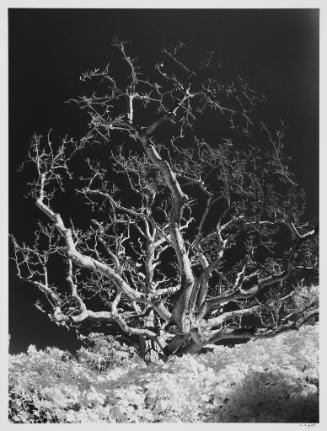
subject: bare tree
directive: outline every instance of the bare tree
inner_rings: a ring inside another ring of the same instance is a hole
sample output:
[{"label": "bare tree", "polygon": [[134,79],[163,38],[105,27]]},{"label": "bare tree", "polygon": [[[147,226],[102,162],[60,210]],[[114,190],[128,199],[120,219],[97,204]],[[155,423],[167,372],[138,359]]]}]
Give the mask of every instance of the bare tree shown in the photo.
[{"label": "bare tree", "polygon": [[[44,302],[36,305],[57,324],[79,326],[85,321],[101,322],[105,325],[117,324],[126,335],[138,340],[145,359],[152,360],[173,354],[196,353],[205,347],[227,339],[246,339],[272,336],[286,330],[294,329],[318,315],[318,301],[315,288],[306,288],[308,274],[317,274],[317,229],[303,220],[305,196],[288,167],[288,160],[283,151],[284,125],[273,131],[255,118],[257,108],[265,99],[240,77],[230,83],[218,78],[220,69],[211,52],[197,65],[192,67],[183,62],[183,44],[163,51],[163,60],[156,64],[150,78],[141,73],[137,60],[128,55],[127,44],[117,40],[113,42],[120,55],[121,67],[127,72],[116,77],[110,66],[84,73],[81,81],[97,80],[99,92],[72,100],[89,116],[88,132],[80,139],[63,138],[59,144],[53,143],[51,133],[46,138],[34,135],[26,163],[32,163],[34,180],[30,185],[30,194],[42,214],[33,245],[20,244],[13,236],[12,240],[18,276],[37,287]],[[67,213],[73,206],[61,205],[58,197],[62,193],[90,205],[81,218]],[[56,281],[50,280],[51,264],[56,266]],[[58,282],[58,269],[62,268],[62,281]]]}]

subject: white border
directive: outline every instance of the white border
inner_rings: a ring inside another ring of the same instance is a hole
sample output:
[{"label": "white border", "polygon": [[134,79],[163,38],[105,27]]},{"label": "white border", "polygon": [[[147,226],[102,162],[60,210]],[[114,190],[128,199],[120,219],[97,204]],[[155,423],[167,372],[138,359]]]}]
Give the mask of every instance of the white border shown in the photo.
[{"label": "white border", "polygon": [[51,0],[4,0],[1,5],[7,8],[102,8],[106,9],[115,8],[170,8],[219,8],[230,9],[237,8],[241,9],[243,8],[247,9],[256,8],[260,9],[269,8],[322,8],[323,0],[278,0],[274,1],[270,0],[209,0],[119,0],[66,0],[68,1],[60,0],[55,1]]},{"label": "white border", "polygon": [[[7,420],[7,399],[8,395],[7,386],[8,330],[8,266],[7,262],[8,250],[7,244],[8,236],[8,19],[8,8],[125,8],[222,8],[226,9],[241,8],[247,9],[256,8],[260,9],[267,8],[320,8],[320,191],[320,236],[321,258],[320,284],[321,288],[321,304],[320,309],[321,333],[321,395],[320,424],[313,426],[317,429],[323,429],[323,425],[327,423],[325,410],[323,406],[326,401],[326,372],[324,368],[327,367],[326,344],[324,331],[326,327],[326,316],[323,312],[326,301],[327,270],[326,251],[326,222],[327,218],[325,192],[327,184],[327,171],[325,167],[326,157],[326,105],[326,91],[325,76],[327,76],[326,63],[326,7],[323,1],[293,0],[276,1],[264,0],[258,1],[224,0],[177,0],[145,0],[141,1],[123,0],[78,0],[54,1],[2,0],[0,8],[0,96],[1,104],[0,131],[1,135],[0,146],[0,202],[2,207],[0,213],[1,274],[0,335],[0,358],[1,362],[0,383],[0,425],[2,430],[24,426],[24,431],[45,426],[50,426],[54,429],[67,426],[69,430],[92,427],[113,427],[113,424],[54,425],[19,425],[9,424]],[[178,424],[179,428],[195,429],[199,427],[232,429],[239,427],[250,430],[262,428],[269,429],[300,429],[304,430],[306,426],[295,424],[220,424]],[[149,429],[153,429],[154,424],[141,424],[139,425],[116,425],[120,428],[140,427]],[[156,424],[155,427],[163,428],[168,424]]]}]

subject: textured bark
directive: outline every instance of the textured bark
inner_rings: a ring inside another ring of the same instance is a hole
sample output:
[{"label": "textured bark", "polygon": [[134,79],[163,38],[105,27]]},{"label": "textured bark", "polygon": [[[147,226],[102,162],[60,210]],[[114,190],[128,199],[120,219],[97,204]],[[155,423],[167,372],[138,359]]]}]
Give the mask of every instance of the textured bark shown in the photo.
[{"label": "textured bark", "polygon": [[[147,338],[146,336],[142,335],[140,337],[140,347],[141,355],[144,360],[149,363],[156,363],[162,356],[162,352],[158,344],[155,339],[151,338]],[[155,316],[153,311],[151,311],[145,320],[144,325],[145,328],[153,328],[155,324]]]}]

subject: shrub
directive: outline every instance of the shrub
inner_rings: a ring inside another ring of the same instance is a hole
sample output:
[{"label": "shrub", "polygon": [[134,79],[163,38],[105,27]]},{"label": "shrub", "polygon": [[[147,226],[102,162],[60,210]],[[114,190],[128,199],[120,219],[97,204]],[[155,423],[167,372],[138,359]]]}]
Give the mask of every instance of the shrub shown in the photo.
[{"label": "shrub", "polygon": [[[230,348],[217,345],[212,352],[196,356],[175,357],[165,362],[147,365],[136,355],[110,352],[103,339],[94,345],[95,350],[90,356],[85,348],[80,350],[75,357],[68,357],[67,353],[55,348],[48,348],[43,352],[30,345],[27,354],[10,355],[10,402],[9,417],[12,422],[19,423],[57,422],[64,423],[99,422],[109,423],[128,422],[318,422],[318,325],[301,327],[298,331],[282,334],[272,339],[263,339]],[[101,346],[105,349],[108,368],[95,366],[97,355],[102,353]],[[119,366],[118,356],[122,358]]]},{"label": "shrub", "polygon": [[113,335],[105,335],[101,333],[91,333],[87,338],[88,347],[82,347],[77,352],[77,356],[78,362],[94,370],[103,371],[110,367],[117,366],[117,365],[121,366],[128,362],[133,357],[137,356],[137,349],[133,346],[131,346],[119,341]]}]

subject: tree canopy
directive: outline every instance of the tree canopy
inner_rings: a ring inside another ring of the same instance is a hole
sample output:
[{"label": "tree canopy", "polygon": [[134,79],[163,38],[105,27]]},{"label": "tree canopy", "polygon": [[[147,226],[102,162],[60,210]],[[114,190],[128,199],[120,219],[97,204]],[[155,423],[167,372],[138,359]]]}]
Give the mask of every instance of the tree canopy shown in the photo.
[{"label": "tree canopy", "polygon": [[114,324],[134,342],[139,342],[144,356],[149,360],[174,354],[195,353],[206,347],[225,340],[269,337],[286,330],[295,329],[318,315],[317,269],[317,226],[305,220],[305,194],[289,167],[289,158],[284,150],[286,127],[283,122],[273,129],[260,120],[260,107],[267,100],[240,75],[233,80],[227,80],[213,52],[208,52],[198,64],[187,64],[183,57],[184,45],[180,43],[162,51],[162,57],[150,71],[144,71],[130,53],[133,47],[116,39],[113,44],[121,63],[118,74],[113,64],[81,74],[89,95],[71,99],[88,117],[87,133],[81,138],[54,138],[51,131],[47,136],[33,135],[27,161],[22,166],[33,179],[29,183],[29,194],[40,211],[40,218],[33,245],[24,244],[11,237],[18,276],[37,287],[43,300],[36,305],[57,324],[78,327],[88,320],[106,326]]}]

